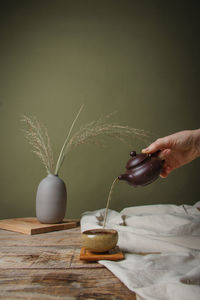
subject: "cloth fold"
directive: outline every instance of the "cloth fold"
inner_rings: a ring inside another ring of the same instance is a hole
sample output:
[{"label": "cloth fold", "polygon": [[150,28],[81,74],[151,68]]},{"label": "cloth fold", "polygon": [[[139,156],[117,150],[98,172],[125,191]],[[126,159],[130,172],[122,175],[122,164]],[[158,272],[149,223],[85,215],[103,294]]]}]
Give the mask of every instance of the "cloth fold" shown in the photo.
[{"label": "cloth fold", "polygon": [[[120,212],[109,210],[106,224],[106,228],[112,228],[117,230],[119,235],[118,245],[125,253],[125,259],[117,262],[104,260],[98,262],[109,269],[116,276],[131,290],[144,299],[148,300],[155,299],[167,299],[186,300],[191,299],[195,300],[200,299],[200,212],[198,208],[200,204],[198,201],[194,206],[184,205],[179,206],[175,205],[151,205],[125,208]],[[102,228],[105,211],[105,208],[91,212],[84,212],[81,219],[81,231],[97,228]],[[141,253],[146,255],[140,255]]]}]

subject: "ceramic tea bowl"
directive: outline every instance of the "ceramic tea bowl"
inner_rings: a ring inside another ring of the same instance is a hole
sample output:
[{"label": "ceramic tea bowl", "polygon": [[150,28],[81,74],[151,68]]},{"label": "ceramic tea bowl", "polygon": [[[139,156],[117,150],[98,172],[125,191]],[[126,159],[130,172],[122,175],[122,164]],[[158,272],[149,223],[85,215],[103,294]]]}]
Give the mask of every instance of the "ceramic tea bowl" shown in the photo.
[{"label": "ceramic tea bowl", "polygon": [[89,250],[93,252],[107,252],[107,251],[112,249],[115,248],[116,245],[118,240],[118,233],[116,230],[110,229],[92,229],[90,230],[89,230],[82,232],[82,246],[86,248],[85,249]]}]

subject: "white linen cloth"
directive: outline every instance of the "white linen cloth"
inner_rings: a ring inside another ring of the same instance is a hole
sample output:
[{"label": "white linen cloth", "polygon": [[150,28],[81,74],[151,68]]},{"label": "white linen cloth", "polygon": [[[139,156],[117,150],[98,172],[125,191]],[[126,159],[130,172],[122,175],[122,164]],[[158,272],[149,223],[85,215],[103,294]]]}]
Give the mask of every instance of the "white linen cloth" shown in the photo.
[{"label": "white linen cloth", "polygon": [[[119,278],[129,289],[133,291],[143,299],[148,300],[156,299],[165,300],[200,300],[200,211],[196,208],[200,207],[200,201],[193,206],[185,205],[178,206],[176,205],[151,205],[125,208],[120,212],[109,210],[106,224],[106,228],[112,228],[117,230],[119,235],[118,245],[125,253],[125,259],[117,262],[104,260],[98,261]],[[102,228],[102,220],[105,213],[105,209],[82,213],[81,224],[81,231],[97,228]],[[137,253],[150,253],[152,254],[141,255]]]}]

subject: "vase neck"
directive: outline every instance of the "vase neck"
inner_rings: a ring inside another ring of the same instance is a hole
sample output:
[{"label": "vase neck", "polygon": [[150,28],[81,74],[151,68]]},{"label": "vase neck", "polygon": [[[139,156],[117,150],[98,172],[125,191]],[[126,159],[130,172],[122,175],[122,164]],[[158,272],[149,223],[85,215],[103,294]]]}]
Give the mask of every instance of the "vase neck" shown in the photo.
[{"label": "vase neck", "polygon": [[57,177],[59,176],[51,173],[46,176],[48,177]]}]

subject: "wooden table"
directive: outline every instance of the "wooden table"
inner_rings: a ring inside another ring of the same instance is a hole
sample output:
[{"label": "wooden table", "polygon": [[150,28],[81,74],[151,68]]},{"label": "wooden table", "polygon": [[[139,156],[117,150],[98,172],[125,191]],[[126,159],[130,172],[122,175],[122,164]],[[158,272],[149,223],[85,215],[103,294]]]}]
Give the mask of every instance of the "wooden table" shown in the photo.
[{"label": "wooden table", "polygon": [[123,300],[136,299],[135,294],[129,290],[108,270],[103,266],[95,262],[87,262],[79,260],[81,241],[80,232],[80,228],[74,228],[60,231],[30,236],[4,230],[0,230],[0,299],[10,299],[43,300],[62,299],[69,300],[80,299]]}]

